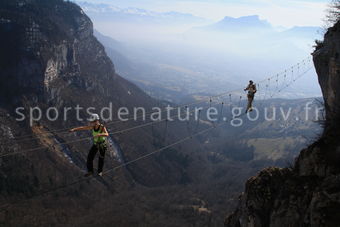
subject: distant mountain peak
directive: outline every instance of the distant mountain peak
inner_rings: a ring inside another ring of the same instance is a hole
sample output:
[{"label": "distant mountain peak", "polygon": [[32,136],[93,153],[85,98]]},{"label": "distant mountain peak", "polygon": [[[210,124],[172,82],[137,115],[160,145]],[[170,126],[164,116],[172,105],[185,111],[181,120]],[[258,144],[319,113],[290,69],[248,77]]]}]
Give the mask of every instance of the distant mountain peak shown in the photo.
[{"label": "distant mountain peak", "polygon": [[153,20],[159,21],[160,20],[164,20],[168,22],[180,21],[189,22],[206,22],[207,20],[203,18],[192,15],[192,14],[173,11],[165,12],[161,12],[153,11],[141,8],[133,7],[123,8],[117,7],[113,5],[100,3],[98,4],[85,1],[79,1],[75,0],[76,3],[81,6],[83,10],[87,13],[92,14],[107,14],[111,16],[116,20],[120,20],[130,18],[128,19],[140,21],[144,19],[149,22]]},{"label": "distant mountain peak", "polygon": [[235,17],[225,16],[223,20],[231,20],[229,19],[236,20],[256,20],[260,21],[260,19],[259,15],[249,15],[247,16],[242,16],[237,18]]},{"label": "distant mountain peak", "polygon": [[265,20],[261,20],[259,16],[257,15],[250,15],[248,16],[244,16],[236,18],[227,16],[222,20],[219,22],[217,23],[234,23],[240,26],[254,26],[254,25],[258,26],[267,27],[271,27],[271,25]]},{"label": "distant mountain peak", "polygon": [[268,30],[272,29],[272,28],[271,24],[267,21],[265,20],[261,20],[259,16],[257,15],[251,15],[247,16],[244,16],[236,18],[227,16],[218,22],[214,24],[204,27],[202,28],[204,29],[220,31],[228,31],[232,30],[233,31],[238,30],[249,31],[255,29],[259,29]]}]

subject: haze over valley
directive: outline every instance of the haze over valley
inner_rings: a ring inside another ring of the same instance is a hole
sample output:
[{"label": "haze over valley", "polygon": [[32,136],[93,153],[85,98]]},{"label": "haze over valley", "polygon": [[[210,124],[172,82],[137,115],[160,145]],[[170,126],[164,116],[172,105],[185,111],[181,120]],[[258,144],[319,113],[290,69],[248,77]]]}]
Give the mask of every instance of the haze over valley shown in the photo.
[{"label": "haze over valley", "polygon": [[[249,79],[256,81],[276,74],[309,57],[316,40],[322,39],[323,29],[318,26],[293,26],[289,27],[275,26],[266,20],[257,15],[246,15],[236,18],[227,16],[217,21],[179,12],[156,12],[138,8],[120,8],[112,4],[100,4],[85,2],[78,2],[83,9],[93,20],[97,38],[103,43],[109,56],[114,60],[117,71],[126,78],[135,83],[152,96],[174,102],[180,102],[189,99],[198,94],[211,95],[244,87]],[[315,71],[311,70],[308,75],[295,83],[292,87],[277,96],[284,98],[296,98],[317,97],[321,95]]]},{"label": "haze over valley", "polygon": [[327,0],[288,0],[282,1],[256,0],[1,0],[0,8],[0,226],[95,226],[144,227],[260,227],[315,226],[336,227],[340,221],[340,147],[339,142],[340,64],[340,0],[334,0],[331,6]]}]

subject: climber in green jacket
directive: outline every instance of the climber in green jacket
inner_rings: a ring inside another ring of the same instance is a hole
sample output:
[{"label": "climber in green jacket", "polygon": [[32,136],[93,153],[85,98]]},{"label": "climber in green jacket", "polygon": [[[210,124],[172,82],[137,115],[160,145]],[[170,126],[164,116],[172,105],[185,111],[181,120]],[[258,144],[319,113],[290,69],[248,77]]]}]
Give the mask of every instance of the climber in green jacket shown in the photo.
[{"label": "climber in green jacket", "polygon": [[98,175],[101,176],[103,175],[103,169],[105,153],[107,149],[107,145],[106,140],[109,135],[106,128],[100,123],[100,119],[98,114],[92,114],[89,119],[90,123],[88,126],[83,126],[71,129],[70,128],[70,132],[72,132],[84,130],[92,130],[93,140],[93,145],[90,150],[88,154],[87,161],[87,168],[88,172],[84,175],[87,177],[93,175],[93,161],[96,154],[99,150],[98,169]]}]

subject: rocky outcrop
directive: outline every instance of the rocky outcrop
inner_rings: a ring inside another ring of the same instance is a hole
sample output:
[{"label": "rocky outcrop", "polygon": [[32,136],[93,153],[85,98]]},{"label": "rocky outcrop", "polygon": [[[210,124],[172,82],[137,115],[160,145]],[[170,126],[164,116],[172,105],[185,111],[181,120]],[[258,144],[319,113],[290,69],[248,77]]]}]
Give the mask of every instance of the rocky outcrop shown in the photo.
[{"label": "rocky outcrop", "polygon": [[[58,0],[2,0],[0,4],[0,154],[0,226],[13,226],[28,225],[32,226],[61,225],[59,218],[72,219],[76,224],[87,215],[94,215],[90,221],[107,222],[102,217],[112,216],[95,211],[116,209],[115,191],[126,192],[126,188],[132,188],[137,185],[158,186],[181,181],[185,176],[185,156],[180,154],[172,159],[167,158],[177,151],[172,149],[168,156],[153,156],[140,162],[111,171],[102,179],[93,178],[87,182],[82,180],[79,184],[71,184],[81,179],[86,168],[86,160],[88,151],[91,146],[91,139],[83,140],[85,136],[90,136],[90,132],[68,133],[68,128],[86,124],[87,108],[96,108],[91,112],[99,112],[103,108],[112,109],[112,121],[104,122],[110,132],[133,127],[143,122],[128,121],[123,123],[113,122],[117,120],[116,114],[121,106],[130,109],[137,107],[145,107],[147,113],[157,102],[133,84],[116,74],[114,65],[106,54],[104,48],[93,35],[92,21],[84,14],[80,7],[70,1]],[[155,150],[164,144],[159,135],[164,134],[163,126],[159,128],[153,127],[137,128],[126,133],[112,135],[112,142],[119,144],[115,148],[121,150],[118,155],[107,152],[105,159],[105,170],[112,169],[125,161],[133,160],[150,151]],[[31,126],[28,118],[23,121],[17,120],[16,107],[24,107],[23,115],[29,117],[30,108],[39,106],[42,111],[42,118]],[[47,120],[46,111],[50,106],[59,110],[60,116],[54,121]],[[55,194],[43,192],[63,188]],[[70,107],[65,121],[63,116],[64,110]],[[75,107],[79,105],[82,109],[76,114]],[[186,132],[182,130],[177,136],[182,137]],[[168,130],[168,137],[172,136],[172,129]],[[77,114],[83,121],[76,119]]]},{"label": "rocky outcrop", "polygon": [[[143,106],[148,110],[156,102],[136,86],[116,74],[114,66],[106,54],[104,48],[93,35],[92,22],[77,5],[69,1],[59,0],[5,0],[0,2],[0,127],[0,155],[15,153],[16,154],[0,158],[0,226],[29,225],[40,225],[30,219],[26,224],[23,217],[37,217],[45,207],[38,204],[42,197],[35,197],[39,193],[67,184],[81,177],[86,167],[86,158],[88,150],[91,145],[90,140],[60,146],[65,143],[83,138],[86,134],[67,133],[67,128],[87,124],[76,119],[77,113],[69,111],[66,121],[61,114],[57,120],[51,121],[43,115],[40,121],[34,122],[35,127],[30,127],[29,118],[18,122],[15,108],[25,107],[24,115],[28,116],[29,108],[38,106],[45,114],[48,107],[56,107],[62,115],[64,108],[81,106],[79,117],[85,120],[87,116],[86,108],[93,107],[97,110],[111,105],[114,113],[122,106],[129,108],[136,106]],[[107,199],[112,191],[129,187],[133,179],[128,170],[122,168],[114,174],[120,178],[119,185],[111,179],[107,181],[92,180],[92,186],[74,185],[61,193],[75,192],[72,196],[65,196],[65,201],[74,199],[78,202],[93,203]],[[139,147],[143,146],[147,149],[154,149],[148,139],[144,140],[137,136],[142,130],[137,130],[126,136],[121,134],[117,140],[121,146],[130,148],[124,155],[134,158],[139,155]],[[51,198],[48,193],[44,198],[49,207],[59,201],[58,209],[77,210],[80,205],[74,205],[78,208],[63,204],[62,199]],[[105,165],[107,169],[117,166],[121,160],[111,157],[108,151]],[[17,202],[25,198],[33,198],[27,201],[30,207],[23,213],[19,211],[26,204]],[[47,220],[55,215],[52,207],[49,217],[41,217],[41,220]],[[5,204],[11,204],[9,212],[3,209]],[[123,127],[130,127],[135,123],[127,122]]]},{"label": "rocky outcrop", "polygon": [[313,54],[314,58],[314,62],[316,70],[319,76],[318,78],[322,91],[325,103],[326,117],[327,118],[326,133],[329,133],[329,131],[335,129],[339,125],[340,113],[340,109],[339,105],[340,101],[340,93],[339,89],[340,81],[340,27],[339,22],[336,25],[328,29],[327,33],[325,34],[324,41],[317,46],[315,51]]},{"label": "rocky outcrop", "polygon": [[225,219],[225,226],[232,227],[297,227],[306,226],[319,227],[323,226],[336,227],[340,225],[340,158],[339,125],[340,114],[339,110],[340,96],[340,22],[328,29],[323,42],[318,44],[313,54],[315,67],[317,72],[324,99],[326,115],[325,127],[324,132],[320,139],[301,152],[292,168],[268,168],[262,171],[256,176],[249,179],[246,184],[245,192],[240,197],[239,204],[236,210]]}]

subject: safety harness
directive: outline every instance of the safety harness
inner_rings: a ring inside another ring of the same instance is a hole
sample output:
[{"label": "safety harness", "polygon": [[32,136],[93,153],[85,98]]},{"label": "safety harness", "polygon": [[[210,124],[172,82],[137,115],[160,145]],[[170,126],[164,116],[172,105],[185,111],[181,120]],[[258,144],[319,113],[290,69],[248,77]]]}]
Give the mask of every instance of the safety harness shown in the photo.
[{"label": "safety harness", "polygon": [[93,140],[94,144],[97,145],[102,144],[106,142],[106,137],[103,136],[97,137],[97,135],[102,133],[104,128],[104,127],[101,123],[96,131],[94,126],[92,130]]},{"label": "safety harness", "polygon": [[256,92],[256,88],[255,84],[250,84],[250,86],[249,84],[247,89],[248,91],[248,95],[250,96],[254,96],[254,95]]}]

